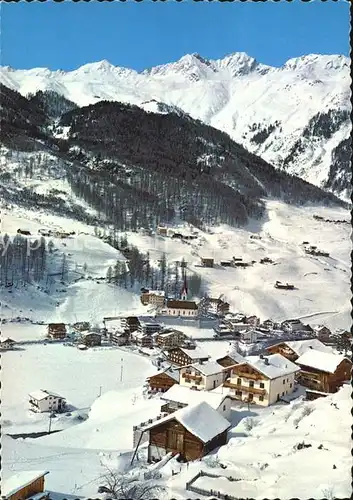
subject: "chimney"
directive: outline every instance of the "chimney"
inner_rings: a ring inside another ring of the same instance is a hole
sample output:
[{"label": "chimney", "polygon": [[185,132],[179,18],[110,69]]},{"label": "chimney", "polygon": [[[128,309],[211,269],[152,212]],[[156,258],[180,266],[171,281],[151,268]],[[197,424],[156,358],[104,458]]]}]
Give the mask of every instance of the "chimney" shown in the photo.
[{"label": "chimney", "polygon": [[268,358],[264,358],[265,365],[269,365],[269,361]]},{"label": "chimney", "polygon": [[260,359],[264,359],[264,355],[262,354],[260,354]]}]

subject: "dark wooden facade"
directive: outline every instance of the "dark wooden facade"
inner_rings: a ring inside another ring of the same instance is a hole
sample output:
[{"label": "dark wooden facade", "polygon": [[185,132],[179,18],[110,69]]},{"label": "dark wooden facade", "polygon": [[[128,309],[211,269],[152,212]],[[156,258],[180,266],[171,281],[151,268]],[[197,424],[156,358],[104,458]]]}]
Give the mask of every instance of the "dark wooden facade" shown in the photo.
[{"label": "dark wooden facade", "polygon": [[295,362],[299,357],[299,355],[284,342],[266,348],[266,352],[269,354],[280,354],[290,361]]},{"label": "dark wooden facade", "polygon": [[66,336],[66,325],[63,323],[53,323],[48,325],[48,335],[50,338],[57,339],[64,339]]},{"label": "dark wooden facade", "polygon": [[97,333],[92,332],[82,336],[82,342],[87,346],[91,347],[96,346],[100,346],[101,344],[101,335]]},{"label": "dark wooden facade", "polygon": [[149,384],[150,389],[154,391],[162,392],[166,392],[169,388],[178,383],[178,381],[166,372],[161,372],[148,378],[147,380]]},{"label": "dark wooden facade", "polygon": [[227,430],[215,437],[207,443],[204,443],[197,437],[190,432],[180,423],[175,418],[154,427],[150,431],[148,453],[148,462],[157,461],[163,458],[166,453],[180,454],[181,458],[188,461],[197,460],[217,447],[224,445],[227,441]]},{"label": "dark wooden facade", "polygon": [[232,367],[238,364],[238,362],[228,355],[227,355],[220,358],[215,361],[220,365],[220,366],[224,368],[224,379],[225,379],[231,376]]},{"label": "dark wooden facade", "polygon": [[167,352],[167,358],[170,362],[179,366],[182,366],[194,363],[200,361],[207,361],[209,358],[209,356],[205,356],[200,358],[198,357],[194,358],[189,355],[180,348],[176,346],[176,348],[169,349]]},{"label": "dark wooden facade", "polygon": [[201,258],[201,265],[204,267],[213,268],[214,266],[214,259],[212,258]]},{"label": "dark wooden facade", "polygon": [[24,500],[36,494],[43,493],[43,496],[39,498],[48,498],[48,495],[44,493],[44,475],[43,475],[32,482],[21,488],[17,491],[10,495],[6,496],[6,500]]},{"label": "dark wooden facade", "polygon": [[337,367],[334,373],[330,373],[311,367],[300,364],[299,365],[301,369],[297,377],[297,381],[303,386],[310,390],[326,393],[336,393],[345,381],[349,381],[351,378],[352,362],[348,359],[344,359]]}]

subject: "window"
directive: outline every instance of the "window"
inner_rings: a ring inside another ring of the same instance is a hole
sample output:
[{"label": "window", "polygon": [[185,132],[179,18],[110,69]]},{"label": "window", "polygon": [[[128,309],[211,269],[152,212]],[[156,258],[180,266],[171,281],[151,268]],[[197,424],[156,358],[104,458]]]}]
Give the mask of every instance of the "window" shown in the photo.
[{"label": "window", "polygon": [[262,383],[259,384],[260,388],[264,388],[265,387],[264,383],[260,382]]},{"label": "window", "polygon": [[283,384],[285,384],[285,379],[283,379]]},{"label": "window", "polygon": [[240,396],[241,398],[242,394],[242,391],[237,391],[235,392],[236,396]]},{"label": "window", "polygon": [[282,397],[283,397],[285,393],[283,391],[282,393]]},{"label": "window", "polygon": [[291,389],[293,384],[291,383],[290,383],[290,387]]},{"label": "window", "polygon": [[223,407],[223,411],[226,411],[226,405],[224,403]]},{"label": "window", "polygon": [[249,387],[254,387],[254,381],[249,381]]},{"label": "window", "polygon": [[237,379],[237,384],[240,385],[241,385],[242,381],[242,379],[240,378]]},{"label": "window", "polygon": [[261,394],[259,397],[259,401],[263,401],[264,399],[264,398]]}]

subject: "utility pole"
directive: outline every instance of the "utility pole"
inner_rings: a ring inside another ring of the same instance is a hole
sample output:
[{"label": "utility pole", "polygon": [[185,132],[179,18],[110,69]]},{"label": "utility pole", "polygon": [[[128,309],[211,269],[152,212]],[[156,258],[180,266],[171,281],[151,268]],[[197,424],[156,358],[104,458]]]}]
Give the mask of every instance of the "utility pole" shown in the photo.
[{"label": "utility pole", "polygon": [[52,417],[53,415],[54,414],[50,413],[49,418],[49,425],[48,434],[52,433],[51,432]]},{"label": "utility pole", "polygon": [[124,381],[123,380],[123,358],[121,358],[121,367],[120,378],[120,382]]}]

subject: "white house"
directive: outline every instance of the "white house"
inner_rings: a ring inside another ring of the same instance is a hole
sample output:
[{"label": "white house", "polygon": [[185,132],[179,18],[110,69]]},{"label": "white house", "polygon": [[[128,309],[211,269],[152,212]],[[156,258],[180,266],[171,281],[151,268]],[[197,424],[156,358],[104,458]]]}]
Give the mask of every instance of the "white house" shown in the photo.
[{"label": "white house", "polygon": [[193,318],[197,317],[198,313],[198,308],[197,304],[193,301],[183,300],[167,300],[166,307],[163,311],[166,315],[170,316],[181,317]]},{"label": "white house", "polygon": [[29,400],[30,410],[38,413],[55,411],[60,412],[66,410],[66,402],[64,398],[57,394],[46,390],[38,390],[29,394]]},{"label": "white house", "polygon": [[279,354],[275,354],[267,356],[249,356],[245,358],[245,362],[232,367],[230,377],[224,382],[223,387],[229,389],[229,394],[236,399],[249,401],[264,406],[268,406],[274,403],[284,396],[293,392],[294,388],[296,374],[301,370],[298,366]]},{"label": "white house", "polygon": [[224,368],[215,361],[209,361],[205,362],[201,362],[187,365],[180,368],[180,374],[179,383],[181,386],[185,386],[199,390],[208,391],[221,385],[224,380]]},{"label": "white house", "polygon": [[206,402],[225,418],[230,421],[231,417],[231,399],[228,394],[215,393],[204,391],[196,391],[182,385],[175,384],[173,386],[160,396],[160,398],[164,403],[161,410],[170,413],[189,405],[197,404],[201,402]]}]

